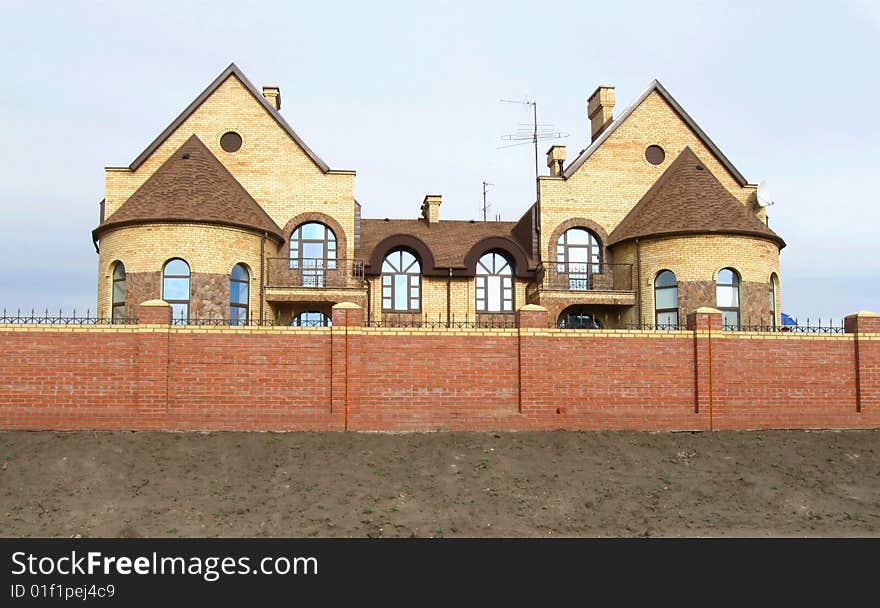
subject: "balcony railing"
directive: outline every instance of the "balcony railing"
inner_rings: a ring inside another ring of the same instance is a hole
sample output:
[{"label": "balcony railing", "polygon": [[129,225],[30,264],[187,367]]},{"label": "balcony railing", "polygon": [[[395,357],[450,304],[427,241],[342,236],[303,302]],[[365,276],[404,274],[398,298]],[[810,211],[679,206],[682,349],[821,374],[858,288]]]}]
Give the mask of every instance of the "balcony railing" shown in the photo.
[{"label": "balcony railing", "polygon": [[550,262],[544,262],[538,268],[539,285],[544,289],[578,291],[633,291],[633,264],[597,263]]},{"label": "balcony railing", "polygon": [[311,289],[334,288],[358,288],[363,286],[364,274],[364,264],[362,260],[352,259],[341,259],[287,258],[271,257],[267,259],[266,276],[266,286],[281,288],[307,288]]}]

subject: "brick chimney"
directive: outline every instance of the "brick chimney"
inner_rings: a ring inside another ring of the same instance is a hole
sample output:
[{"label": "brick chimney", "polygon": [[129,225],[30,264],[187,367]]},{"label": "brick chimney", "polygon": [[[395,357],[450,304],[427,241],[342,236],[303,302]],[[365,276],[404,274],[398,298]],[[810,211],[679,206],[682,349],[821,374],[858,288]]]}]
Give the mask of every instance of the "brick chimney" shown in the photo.
[{"label": "brick chimney", "polygon": [[264,86],[262,89],[262,94],[276,110],[281,110],[281,105],[280,88],[277,86]]},{"label": "brick chimney", "polygon": [[429,225],[440,221],[439,208],[441,204],[441,195],[437,194],[428,194],[425,197],[421,207],[422,216]]},{"label": "brick chimney", "polygon": [[549,167],[551,176],[561,176],[563,171],[563,165],[566,158],[566,147],[561,145],[554,145],[549,148],[547,152],[547,166]]},{"label": "brick chimney", "polygon": [[608,86],[599,86],[589,98],[587,110],[588,117],[591,122],[591,140],[594,141],[605,129],[613,119],[612,110],[615,104],[615,91],[614,87]]}]

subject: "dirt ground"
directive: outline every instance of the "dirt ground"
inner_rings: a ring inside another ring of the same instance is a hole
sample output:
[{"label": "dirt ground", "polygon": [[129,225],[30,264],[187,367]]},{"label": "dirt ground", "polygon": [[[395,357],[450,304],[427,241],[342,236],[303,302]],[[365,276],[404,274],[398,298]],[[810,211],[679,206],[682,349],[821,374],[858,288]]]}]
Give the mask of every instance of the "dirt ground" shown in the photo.
[{"label": "dirt ground", "polygon": [[128,537],[153,536],[342,536],[346,537],[565,536],[880,536],[880,431],[813,432],[791,431],[706,433],[560,432],[388,434],[296,433],[30,432],[0,432],[0,536]]}]

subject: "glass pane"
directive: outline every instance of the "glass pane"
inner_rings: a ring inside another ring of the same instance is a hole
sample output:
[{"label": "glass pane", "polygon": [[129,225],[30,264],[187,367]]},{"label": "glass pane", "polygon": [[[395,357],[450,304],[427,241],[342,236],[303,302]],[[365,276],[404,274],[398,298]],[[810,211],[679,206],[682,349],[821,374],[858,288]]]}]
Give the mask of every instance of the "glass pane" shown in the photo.
[{"label": "glass pane", "polygon": [[663,312],[661,313],[657,313],[656,318],[656,325],[678,325],[678,312]]},{"label": "glass pane", "polygon": [[587,244],[589,241],[589,235],[587,231],[583,229],[576,228],[568,230],[565,234],[567,241],[568,245],[575,244]]},{"label": "glass pane", "polygon": [[487,292],[488,290],[488,300],[487,307],[489,311],[497,311],[501,310],[501,286],[500,277],[496,276],[490,276],[488,279]]},{"label": "glass pane", "polygon": [[318,223],[306,223],[299,227],[300,238],[306,240],[319,240],[323,241],[325,238],[325,225]]},{"label": "glass pane", "polygon": [[481,277],[476,277],[475,286],[477,290],[479,290],[485,288],[486,277],[479,276]]},{"label": "glass pane", "polygon": [[392,281],[392,277],[388,275],[383,275],[382,278],[382,282],[383,286],[390,286]]},{"label": "glass pane", "polygon": [[117,263],[114,268],[113,277],[115,279],[125,279],[125,271],[123,263]]},{"label": "glass pane", "polygon": [[574,248],[568,248],[568,263],[585,263],[589,262],[589,249],[581,247]]},{"label": "glass pane", "polygon": [[724,327],[728,327],[739,328],[739,316],[737,311],[722,311],[722,322]]},{"label": "glass pane", "polygon": [[247,309],[243,307],[232,306],[230,309],[230,325],[247,325]]},{"label": "glass pane", "polygon": [[733,285],[738,284],[738,278],[736,274],[730,269],[724,269],[719,272],[717,280],[717,284]]},{"label": "glass pane", "polygon": [[233,267],[232,271],[231,276],[234,279],[246,281],[249,279],[248,274],[245,268],[242,265],[238,264]]},{"label": "glass pane", "polygon": [[401,260],[401,270],[407,272],[419,272],[418,264],[415,257],[408,252],[402,251],[400,252]]},{"label": "glass pane", "polygon": [[677,288],[659,288],[655,290],[655,309],[666,309],[677,308],[678,290]]},{"label": "glass pane", "polygon": [[407,276],[400,274],[394,276],[394,310],[407,310]]},{"label": "glass pane", "polygon": [[655,282],[655,287],[670,287],[676,285],[676,278],[674,274],[670,271],[664,271],[657,275]]},{"label": "glass pane", "polygon": [[188,304],[184,303],[174,303],[170,305],[171,309],[173,322],[178,323],[182,321],[186,321],[188,317]]},{"label": "glass pane", "polygon": [[738,287],[735,287],[719,285],[717,288],[716,306],[732,308],[739,306]]},{"label": "glass pane", "polygon": [[306,259],[323,259],[325,256],[323,243],[304,242],[302,245],[302,249],[301,258]]},{"label": "glass pane", "polygon": [[172,260],[167,263],[164,268],[164,274],[166,275],[189,276],[189,267],[183,260],[177,259],[176,260]]},{"label": "glass pane", "polygon": [[123,302],[125,299],[125,281],[124,280],[120,281],[114,281],[113,284],[112,294],[112,299],[114,303],[119,302]]},{"label": "glass pane", "polygon": [[124,321],[125,313],[125,306],[114,306],[112,309],[112,319],[113,323],[120,323]]},{"label": "glass pane", "polygon": [[234,303],[241,303],[246,304],[248,301],[248,284],[234,281],[231,281],[230,286],[230,301]]},{"label": "glass pane", "polygon": [[390,296],[386,298],[383,298],[383,309],[390,310],[392,309],[392,301],[390,297]]},{"label": "glass pane", "polygon": [[168,300],[189,300],[189,278],[165,278],[163,286],[163,299]]}]

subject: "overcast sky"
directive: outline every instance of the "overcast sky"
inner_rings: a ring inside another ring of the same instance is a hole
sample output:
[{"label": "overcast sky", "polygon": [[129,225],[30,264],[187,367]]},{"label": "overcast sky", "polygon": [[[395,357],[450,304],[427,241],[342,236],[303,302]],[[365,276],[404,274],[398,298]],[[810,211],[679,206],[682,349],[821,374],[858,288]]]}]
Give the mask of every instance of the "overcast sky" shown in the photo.
[{"label": "overcast sky", "polygon": [[799,317],[837,317],[861,309],[880,310],[880,200],[876,188],[880,155],[880,127],[875,108],[880,95],[880,2],[830,3],[784,2],[536,2],[462,3],[298,2],[41,2],[0,0],[0,60],[4,64],[0,90],[0,202],[3,212],[0,246],[7,270],[0,274],[0,307],[94,308],[97,258],[90,237],[103,193],[104,166],[126,166],[233,60],[256,85],[280,85],[283,114],[314,151],[333,168],[357,170],[356,193],[367,217],[417,217],[424,193],[443,193],[442,218],[478,218],[482,201],[481,181],[493,182],[490,213],[516,220],[535,198],[531,148],[498,149],[502,137],[530,118],[523,107],[499,103],[500,98],[537,99],[540,120],[568,133],[569,161],[590,141],[585,99],[600,84],[615,85],[620,112],[657,77],[751,183],[768,180],[776,204],[769,209],[770,225],[789,243],[781,254],[783,311]]}]

